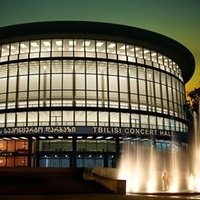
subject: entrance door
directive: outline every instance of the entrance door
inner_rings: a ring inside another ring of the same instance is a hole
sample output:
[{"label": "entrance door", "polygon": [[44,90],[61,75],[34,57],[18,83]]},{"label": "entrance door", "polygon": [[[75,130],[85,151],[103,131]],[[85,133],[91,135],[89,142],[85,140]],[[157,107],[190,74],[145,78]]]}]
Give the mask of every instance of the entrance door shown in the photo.
[{"label": "entrance door", "polygon": [[44,155],[45,156],[40,156],[39,161],[39,167],[70,167],[70,160],[69,156],[65,155],[57,155],[53,154],[55,155],[48,155],[50,156]]}]

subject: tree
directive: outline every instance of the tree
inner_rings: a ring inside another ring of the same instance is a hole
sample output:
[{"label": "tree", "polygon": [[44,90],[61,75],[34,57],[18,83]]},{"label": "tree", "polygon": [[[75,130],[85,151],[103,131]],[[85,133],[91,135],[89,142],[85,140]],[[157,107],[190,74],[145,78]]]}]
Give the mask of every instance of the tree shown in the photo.
[{"label": "tree", "polygon": [[196,112],[197,115],[199,115],[199,107],[200,93],[200,88],[195,88],[193,91],[189,92],[188,97],[190,98],[191,106],[192,110]]}]

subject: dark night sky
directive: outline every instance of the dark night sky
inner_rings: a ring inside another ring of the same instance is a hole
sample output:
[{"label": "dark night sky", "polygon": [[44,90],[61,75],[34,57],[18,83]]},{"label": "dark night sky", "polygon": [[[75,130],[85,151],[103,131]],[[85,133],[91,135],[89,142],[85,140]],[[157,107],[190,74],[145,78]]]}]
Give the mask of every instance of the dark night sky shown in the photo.
[{"label": "dark night sky", "polygon": [[150,30],[164,35],[176,40],[181,43],[189,49],[195,57],[196,65],[196,70],[191,80],[186,85],[186,89],[189,91],[196,87],[200,86],[199,80],[200,72],[200,0],[0,0],[0,27],[16,24],[41,21],[73,20],[107,22],[132,26]]}]

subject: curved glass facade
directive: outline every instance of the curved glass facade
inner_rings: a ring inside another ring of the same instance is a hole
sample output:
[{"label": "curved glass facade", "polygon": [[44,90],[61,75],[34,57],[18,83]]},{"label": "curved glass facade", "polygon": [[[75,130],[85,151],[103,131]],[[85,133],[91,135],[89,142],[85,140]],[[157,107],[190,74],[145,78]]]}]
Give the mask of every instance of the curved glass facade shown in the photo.
[{"label": "curved glass facade", "polygon": [[184,84],[192,75],[195,63],[191,54],[186,48],[177,42],[164,36],[137,28],[103,23],[83,22],[41,22],[0,28],[0,167],[16,167],[20,166],[39,167],[115,167],[121,152],[123,151],[122,145],[128,141],[135,144],[139,142],[149,149],[151,145],[163,152],[169,151],[173,145],[172,140],[179,142],[183,148],[187,149],[188,129],[187,120],[183,108],[185,101],[185,93]]},{"label": "curved glass facade", "polygon": [[167,130],[182,132],[187,132],[187,127],[184,122],[185,118],[183,107],[185,100],[185,93],[183,80],[179,66],[171,59],[153,50],[129,44],[110,41],[83,39],[44,39],[40,40],[24,41],[1,45],[0,54],[0,127],[44,126],[85,126],[134,127]]}]

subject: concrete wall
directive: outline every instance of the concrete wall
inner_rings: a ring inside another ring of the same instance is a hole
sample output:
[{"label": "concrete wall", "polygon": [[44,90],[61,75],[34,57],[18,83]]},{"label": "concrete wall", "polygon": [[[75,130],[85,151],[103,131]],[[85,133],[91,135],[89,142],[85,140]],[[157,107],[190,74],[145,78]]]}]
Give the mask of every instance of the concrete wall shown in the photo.
[{"label": "concrete wall", "polygon": [[85,179],[86,178],[90,179],[91,178],[94,180],[107,188],[117,194],[126,194],[126,180],[121,180],[117,179],[118,175],[118,170],[114,168],[94,168],[86,171]]}]

